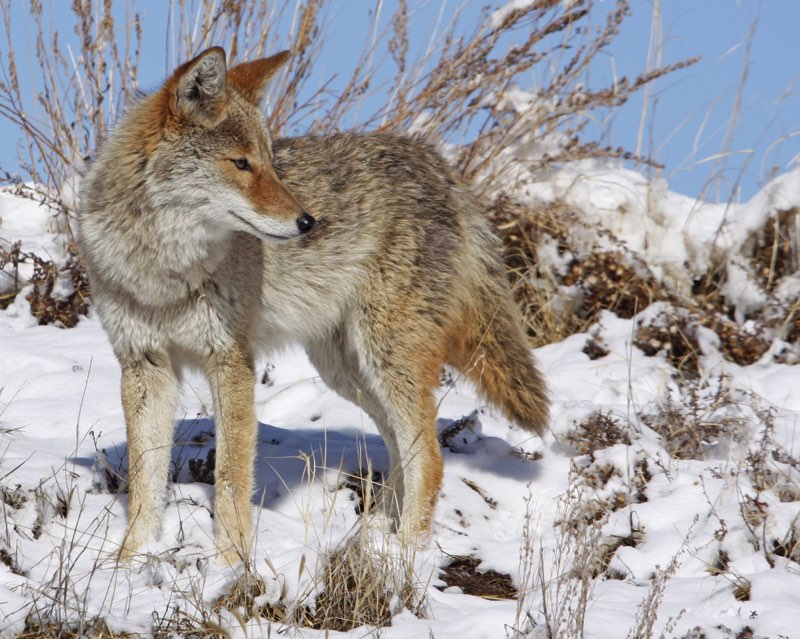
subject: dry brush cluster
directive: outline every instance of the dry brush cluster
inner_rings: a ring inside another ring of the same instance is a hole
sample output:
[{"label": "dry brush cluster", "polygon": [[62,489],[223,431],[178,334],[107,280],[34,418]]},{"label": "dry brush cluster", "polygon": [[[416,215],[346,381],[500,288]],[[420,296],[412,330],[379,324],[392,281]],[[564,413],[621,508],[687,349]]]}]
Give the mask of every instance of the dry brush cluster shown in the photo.
[{"label": "dry brush cluster", "polygon": [[[737,318],[735,303],[726,296],[725,262],[730,256],[718,255],[706,272],[696,273],[690,288],[658,278],[644,260],[609,232],[601,230],[617,248],[608,249],[609,241],[593,244],[574,240],[576,229],[587,227],[579,214],[562,202],[554,202],[533,210],[500,196],[489,211],[502,238],[512,285],[525,312],[532,341],[539,345],[591,330],[606,309],[623,318],[632,318],[655,302],[663,302],[660,313],[639,322],[633,343],[647,355],[665,354],[670,365],[683,376],[698,376],[702,351],[698,342],[698,332],[706,328],[718,338],[720,351],[726,359],[744,367],[754,363],[772,348],[776,360],[790,364],[800,362],[800,300],[795,283],[800,276],[798,237],[800,213],[796,208],[778,212],[753,232],[741,250],[750,279],[767,300],[742,318]],[[542,268],[538,255],[544,244],[554,247],[566,267],[561,271]],[[601,340],[594,339],[589,347],[598,357],[604,355]]]}]

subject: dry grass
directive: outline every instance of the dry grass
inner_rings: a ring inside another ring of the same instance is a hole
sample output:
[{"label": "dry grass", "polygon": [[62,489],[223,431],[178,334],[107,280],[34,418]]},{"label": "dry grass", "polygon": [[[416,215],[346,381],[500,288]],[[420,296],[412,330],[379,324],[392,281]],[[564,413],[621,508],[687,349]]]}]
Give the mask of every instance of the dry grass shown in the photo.
[{"label": "dry grass", "polygon": [[518,593],[509,575],[492,570],[479,570],[481,560],[475,557],[453,557],[451,561],[443,568],[440,577],[448,587],[459,587],[463,593],[490,599],[515,599]]},{"label": "dry grass", "polygon": [[[630,318],[657,300],[667,299],[669,294],[650,272],[646,264],[606,231],[600,231],[620,249],[611,251],[595,245],[586,245],[584,237],[597,237],[597,230],[588,228],[578,212],[558,200],[531,211],[507,196],[496,198],[488,214],[504,244],[504,256],[515,295],[523,310],[532,344],[538,346],[561,340],[573,334],[588,331],[597,321],[602,310],[610,310],[621,317]],[[563,264],[558,269],[542,261],[541,252],[545,246]]]},{"label": "dry grass", "polygon": [[[587,243],[588,232],[579,214],[559,201],[532,210],[504,196],[496,199],[488,214],[504,244],[504,254],[515,296],[524,312],[532,344],[537,347],[582,332],[592,332],[601,312],[610,311],[623,318],[631,318],[658,300],[665,303],[664,311],[638,323],[634,344],[647,355],[664,354],[672,367],[682,376],[695,377],[701,372],[698,332],[702,327],[716,334],[723,357],[743,367],[754,363],[764,356],[776,339],[786,343],[778,356],[786,363],[800,362],[800,350],[795,346],[800,337],[800,303],[792,283],[800,272],[794,230],[798,218],[796,210],[780,212],[752,235],[744,250],[768,300],[761,308],[751,313],[746,324],[733,321],[734,309],[723,293],[726,280],[723,260],[696,279],[690,290],[683,287],[683,283],[657,279],[639,256],[624,248],[624,243],[602,228],[603,242]],[[597,359],[607,354],[596,331],[587,344],[587,355]],[[550,257],[542,262],[543,250]],[[619,247],[609,251],[608,245]]]},{"label": "dry grass", "polygon": [[698,377],[701,371],[700,358],[702,354],[698,341],[696,324],[691,322],[689,315],[684,309],[669,307],[649,320],[639,322],[634,343],[645,355],[652,356],[663,352],[672,370],[679,374],[693,379]]},{"label": "dry grass", "polygon": [[[338,92],[324,82],[322,89],[311,89],[312,69],[323,51],[332,7],[327,0],[268,2],[231,2],[171,0],[165,65],[170,68],[211,45],[225,46],[231,61],[250,59],[287,47],[293,52],[289,64],[270,89],[270,123],[277,135],[286,130],[327,132],[339,129],[346,116],[362,105],[368,92],[383,94],[377,109],[358,118],[355,128],[408,132],[421,114],[430,115],[420,133],[432,140],[449,139],[463,148],[456,164],[465,177],[481,175],[480,189],[488,192],[508,164],[496,162],[502,152],[525,135],[562,140],[557,156],[540,157],[539,167],[586,157],[618,157],[630,154],[579,139],[594,111],[616,108],[653,80],[695,62],[691,60],[650,70],[634,79],[618,78],[611,87],[584,87],[586,69],[616,36],[629,10],[629,2],[619,0],[596,31],[588,28],[592,17],[590,1],[543,0],[505,13],[501,21],[486,11],[475,25],[465,25],[460,12],[431,38],[428,48],[415,54],[409,50],[408,29],[413,17],[404,1],[387,22],[374,10],[359,62]],[[0,84],[0,115],[18,124],[31,154],[23,164],[36,181],[58,191],[81,166],[138,88],[143,17],[125,5],[126,23],[115,22],[123,12],[113,10],[109,0],[75,2],[73,9],[79,51],[61,51],[58,29],[48,22],[47,8],[33,3],[38,68],[34,80],[42,98],[38,106],[29,102],[21,89],[15,54],[15,32],[7,0],[1,6],[9,49],[4,82]],[[546,78],[526,113],[514,113],[501,99],[508,86],[535,70]],[[377,79],[387,52],[396,70],[394,82],[381,84]],[[509,48],[503,43],[511,35],[519,43]]]},{"label": "dry grass", "polygon": [[263,581],[251,571],[235,582],[226,594],[216,600],[208,611],[198,616],[174,615],[166,620],[164,630],[174,630],[177,625],[183,625],[183,633],[190,629],[197,632],[219,628],[224,624],[220,614],[223,610],[232,612],[241,623],[253,618],[283,625],[344,632],[364,626],[378,628],[390,625],[393,615],[405,608],[420,616],[424,606],[423,595],[425,588],[416,583],[413,567],[414,561],[410,551],[399,549],[391,537],[364,526],[361,531],[327,554],[325,563],[312,588],[295,601],[280,600],[275,603],[259,603],[258,599],[266,593]]},{"label": "dry grass", "polygon": [[[184,636],[195,637],[227,637],[232,624],[246,629],[247,625],[276,629],[281,634],[291,628],[306,628],[344,632],[363,627],[380,628],[391,624],[392,616],[405,609],[421,617],[424,613],[426,582],[415,573],[415,550],[401,545],[381,518],[365,514],[356,530],[335,547],[325,551],[324,561],[309,583],[292,597],[282,590],[277,597],[269,595],[265,583],[252,564],[245,565],[243,573],[229,585],[225,593],[209,603],[204,602],[201,591],[183,594],[189,598],[166,609],[155,621],[153,631],[156,637]],[[367,481],[368,471],[361,486],[364,513],[372,512],[374,499],[372,482]],[[297,574],[304,575],[311,569],[302,559]],[[267,560],[271,572],[281,580],[280,572]],[[338,489],[351,485],[337,480]],[[333,509],[335,497],[326,505]]]},{"label": "dry grass", "polygon": [[[607,520],[606,516],[598,512],[579,474],[575,473],[572,477],[567,491],[560,499],[558,519],[554,522],[557,544],[550,562],[545,562],[544,551],[540,550],[537,579],[541,598],[540,604],[545,623],[546,637],[582,637],[584,630],[585,619],[597,575],[598,547],[600,543],[602,525]],[[550,566],[549,575],[544,566]]]},{"label": "dry grass", "polygon": [[752,416],[746,406],[742,406],[732,395],[724,378],[715,380],[707,384],[692,378],[682,380],[682,398],[675,401],[671,392],[667,394],[665,404],[641,416],[642,422],[662,436],[662,444],[674,459],[705,459],[723,457],[734,445],[742,443]]},{"label": "dry grass", "polygon": [[597,411],[588,416],[573,430],[568,433],[566,438],[578,455],[589,455],[593,458],[594,452],[618,444],[630,445],[631,441],[626,429],[620,420],[609,412]]},{"label": "dry grass", "polygon": [[588,325],[576,312],[579,301],[562,294],[563,274],[542,268],[539,252],[543,242],[555,243],[555,251],[562,257],[572,256],[571,225],[579,224],[577,215],[565,206],[558,203],[532,211],[506,196],[498,196],[488,211],[488,215],[503,242],[504,258],[515,297],[521,306],[532,345],[539,346],[563,339],[572,334],[586,329]]},{"label": "dry grass", "polygon": [[[650,638],[654,636],[654,628],[667,583],[676,573],[679,567],[679,559],[685,550],[688,539],[688,534],[683,546],[671,559],[666,568],[662,569],[658,568],[653,576],[651,584],[647,594],[638,607],[634,625],[629,630],[626,639]],[[686,610],[682,610],[678,617],[668,619],[663,630],[659,635],[660,639],[665,639],[670,636],[678,620]]]},{"label": "dry grass", "polygon": [[384,563],[386,557],[377,556],[357,542],[351,542],[330,553],[317,585],[319,592],[315,597],[305,596],[298,601],[280,600],[274,603],[262,603],[266,591],[263,581],[252,572],[249,577],[237,580],[225,595],[218,598],[209,606],[194,604],[196,610],[190,613],[178,607],[166,612],[153,628],[155,637],[168,637],[177,632],[182,636],[207,637],[230,636],[225,629],[233,620],[244,627],[245,623],[253,619],[256,624],[346,632],[364,626],[378,628],[390,625],[392,616],[405,607],[417,613],[421,610],[420,594],[410,581],[397,582],[398,573],[391,570],[389,566],[398,567],[397,562]]},{"label": "dry grass", "polygon": [[388,538],[369,539],[370,535],[364,527],[364,533],[330,555],[321,578],[321,591],[316,601],[313,627],[332,630],[345,631],[366,625],[376,627],[390,625],[392,616],[404,608],[419,614],[423,606],[413,572],[413,557],[404,554],[408,549],[398,554]]},{"label": "dry grass", "polygon": [[21,633],[17,635],[15,639],[129,639],[135,636],[128,633],[119,633],[112,630],[104,619],[94,619],[74,625],[66,624],[42,624],[31,618]]},{"label": "dry grass", "polygon": [[798,237],[800,237],[800,210],[794,208],[780,211],[763,227],[751,235],[750,242],[751,261],[754,271],[767,291],[773,291],[777,283],[783,278],[800,271],[800,250],[798,246]]},{"label": "dry grass", "polygon": [[[525,159],[530,175],[562,162],[589,157],[632,157],[628,151],[603,147],[581,136],[586,126],[601,112],[616,108],[654,80],[694,62],[690,60],[649,70],[634,79],[618,78],[611,86],[586,87],[586,70],[616,36],[629,10],[628,0],[618,0],[597,30],[588,27],[595,19],[590,1],[542,0],[499,16],[487,11],[470,27],[459,12],[434,34],[424,51],[411,51],[408,33],[415,15],[406,2],[398,2],[394,15],[382,16],[380,3],[365,34],[361,57],[341,87],[333,78],[320,85],[312,73],[325,49],[327,30],[335,6],[329,0],[254,2],[203,0],[171,0],[164,65],[169,69],[212,44],[225,47],[231,61],[255,58],[285,48],[293,51],[289,63],[269,88],[270,123],[276,135],[288,132],[331,132],[350,122],[357,130],[410,131],[436,144],[445,141],[457,144],[456,169],[483,194],[499,195],[518,159],[506,153],[510,146],[528,140],[542,141],[541,151]],[[152,29],[130,2],[118,7],[107,0],[77,0],[72,6],[74,39],[51,20],[46,4],[33,2],[30,15],[35,37],[32,93],[23,89],[17,60],[18,34],[8,0],[0,0],[9,53],[0,70],[0,115],[19,127],[24,155],[19,162],[39,194],[49,200],[65,229],[67,262],[40,269],[31,303],[41,322],[70,326],[85,312],[89,292],[71,234],[76,205],[72,178],[83,171],[86,160],[138,90],[143,29]],[[523,113],[504,97],[510,86],[537,75],[541,80]],[[549,293],[545,288],[533,301],[523,294],[535,334],[541,334]],[[27,282],[18,281],[4,287],[0,304],[7,306]],[[0,244],[0,260],[14,268],[16,256],[13,246]],[[54,277],[71,284],[74,294],[53,293]],[[509,266],[521,282],[536,262]],[[392,82],[378,81],[387,74],[387,65],[395,68]],[[518,43],[511,48],[504,44],[509,37]]]},{"label": "dry grass", "polygon": [[[598,486],[592,477],[592,471],[573,464],[567,491],[559,498],[557,518],[552,524],[555,534],[555,545],[549,552],[541,547],[537,548],[534,534],[535,524],[530,497],[527,502],[520,554],[520,586],[516,618],[507,635],[515,639],[531,636],[539,636],[555,639],[578,639],[583,636],[587,613],[592,601],[592,593],[599,577],[610,578],[623,578],[608,570],[609,563],[619,548],[636,546],[644,540],[644,531],[631,522],[630,535],[603,537],[603,526],[609,521],[610,508],[597,500]],[[674,574],[676,566],[653,578],[659,592],[646,598],[641,607],[648,619],[655,619],[666,580]],[[651,637],[652,633],[634,635],[643,639]],[[536,635],[530,632],[536,627]]]}]

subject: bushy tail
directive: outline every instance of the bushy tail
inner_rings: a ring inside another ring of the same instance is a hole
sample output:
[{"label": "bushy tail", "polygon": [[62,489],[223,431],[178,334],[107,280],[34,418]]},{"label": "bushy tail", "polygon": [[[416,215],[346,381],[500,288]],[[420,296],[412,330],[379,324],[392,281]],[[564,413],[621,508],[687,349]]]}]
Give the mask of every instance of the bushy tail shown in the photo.
[{"label": "bushy tail", "polygon": [[491,291],[485,291],[482,299],[468,311],[469,315],[451,340],[450,363],[466,374],[490,402],[498,406],[510,420],[527,429],[543,435],[549,423],[549,404],[546,384],[528,344],[522,325],[522,319],[518,310],[509,296],[495,294]]}]

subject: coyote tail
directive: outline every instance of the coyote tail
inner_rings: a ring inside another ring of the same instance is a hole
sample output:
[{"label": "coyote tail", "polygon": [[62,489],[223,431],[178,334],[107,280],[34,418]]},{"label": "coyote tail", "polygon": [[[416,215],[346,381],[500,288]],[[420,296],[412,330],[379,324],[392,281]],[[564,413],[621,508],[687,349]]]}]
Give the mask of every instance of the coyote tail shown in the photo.
[{"label": "coyote tail", "polygon": [[501,408],[507,418],[524,428],[543,435],[548,426],[549,416],[549,404],[545,382],[531,353],[518,311],[509,297],[484,289],[482,299],[468,311],[469,319],[466,326],[459,327],[459,333],[451,343],[451,363],[467,375],[490,402]]}]

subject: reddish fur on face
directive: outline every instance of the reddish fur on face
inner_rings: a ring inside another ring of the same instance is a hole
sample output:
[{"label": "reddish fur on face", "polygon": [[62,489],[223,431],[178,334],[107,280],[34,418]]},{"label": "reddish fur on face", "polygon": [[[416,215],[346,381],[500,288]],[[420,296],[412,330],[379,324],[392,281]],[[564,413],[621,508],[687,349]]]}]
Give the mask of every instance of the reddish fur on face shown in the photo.
[{"label": "reddish fur on face", "polygon": [[[252,205],[254,209],[275,218],[282,218],[288,220],[294,220],[300,217],[304,212],[303,208],[279,180],[272,167],[255,160],[251,160],[252,171],[238,169],[230,160],[221,160],[221,169],[230,181],[238,186],[244,196]],[[230,154],[232,158],[240,157],[245,158],[249,156],[246,152],[234,149]]]},{"label": "reddish fur on face", "polygon": [[[231,161],[222,161],[221,169],[231,182],[239,187],[243,195],[252,205],[253,209],[271,217],[287,220],[294,220],[302,216],[305,211],[279,180],[271,164],[259,161],[259,155],[246,148],[233,148],[228,151],[229,159],[246,158],[253,170],[240,170]],[[229,91],[235,92],[256,106],[270,78],[288,60],[289,52],[285,51],[270,57],[240,64],[226,71],[224,95],[212,102],[211,113],[202,113],[199,120],[200,125],[212,125],[225,117],[226,111],[233,108],[234,97]],[[177,133],[186,121],[192,124],[198,124],[196,113],[184,113],[177,102],[181,80],[209,55],[224,55],[224,51],[217,46],[204,52],[192,60],[178,67],[152,100],[143,117],[143,124],[148,130],[162,134]],[[154,135],[153,148],[159,141]]]},{"label": "reddish fur on face", "polygon": [[279,180],[272,167],[270,166],[254,170],[258,172],[245,194],[258,210],[269,211],[271,215],[283,217],[287,219],[296,219],[303,214],[303,209],[297,201],[288,191]]}]

